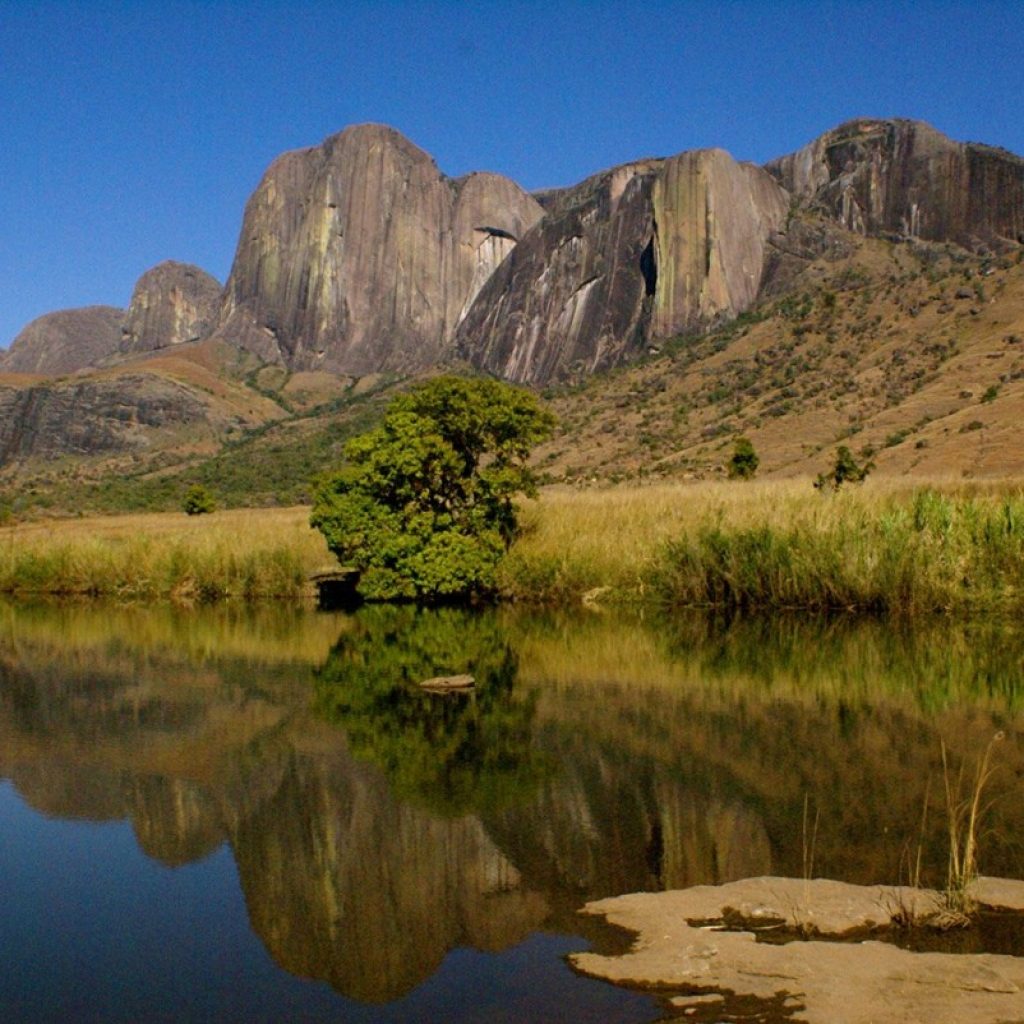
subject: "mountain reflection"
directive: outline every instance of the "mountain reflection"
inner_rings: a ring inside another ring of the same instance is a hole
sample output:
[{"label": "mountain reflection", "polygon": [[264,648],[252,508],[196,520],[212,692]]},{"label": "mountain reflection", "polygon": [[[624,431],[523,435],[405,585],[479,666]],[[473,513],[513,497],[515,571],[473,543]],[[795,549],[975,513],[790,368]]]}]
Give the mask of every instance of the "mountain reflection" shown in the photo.
[{"label": "mountain reflection", "polygon": [[[899,631],[874,622],[642,620],[376,607],[351,615],[206,609],[195,612],[63,606],[52,609],[0,608],[0,771],[34,808],[52,816],[131,820],[140,847],[165,865],[181,865],[230,844],[254,929],[279,964],[365,1002],[395,1000],[430,976],[453,947],[504,950],[537,929],[580,932],[576,908],[589,897],[802,870],[801,816],[806,803],[820,818],[815,872],[856,881],[896,883],[908,839],[916,841],[926,789],[937,799],[942,737],[955,761],[970,763],[996,729],[1003,729],[983,870],[1021,876],[1024,864],[1012,840],[1024,826],[1024,809],[1014,788],[1024,773],[1021,640],[1014,628],[992,623]],[[418,688],[425,677],[464,672],[477,678],[473,693],[438,695]],[[943,827],[936,812],[925,840],[926,869],[942,871]]]}]

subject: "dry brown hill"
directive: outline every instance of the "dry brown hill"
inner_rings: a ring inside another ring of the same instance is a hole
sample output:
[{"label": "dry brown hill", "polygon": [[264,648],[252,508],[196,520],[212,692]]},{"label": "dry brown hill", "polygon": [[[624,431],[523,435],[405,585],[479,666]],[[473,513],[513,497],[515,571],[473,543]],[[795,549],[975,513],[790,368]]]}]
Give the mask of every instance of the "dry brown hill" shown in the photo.
[{"label": "dry brown hill", "polygon": [[784,295],[765,300],[731,324],[705,335],[672,339],[638,365],[610,372],[549,394],[562,423],[559,435],[538,454],[540,466],[551,479],[615,480],[652,474],[680,478],[721,474],[737,435],[749,436],[761,459],[761,474],[788,476],[816,473],[827,467],[839,443],[875,461],[878,473],[927,476],[988,477],[1024,473],[1019,431],[1024,418],[1024,267],[1019,256],[972,255],[957,247],[847,236],[849,256],[813,261]]}]

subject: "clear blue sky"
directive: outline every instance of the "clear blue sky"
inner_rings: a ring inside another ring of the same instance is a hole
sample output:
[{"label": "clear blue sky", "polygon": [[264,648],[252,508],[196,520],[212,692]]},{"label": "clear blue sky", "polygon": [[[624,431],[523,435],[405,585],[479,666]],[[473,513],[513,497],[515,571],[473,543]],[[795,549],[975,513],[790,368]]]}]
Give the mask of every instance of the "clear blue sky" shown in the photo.
[{"label": "clear blue sky", "polygon": [[98,303],[125,306],[137,276],[166,257],[197,263],[223,281],[229,269],[245,201],[272,157],[285,150],[316,143],[350,123],[375,120],[393,125],[434,156],[449,175],[483,168],[508,174],[528,188],[569,184],[618,161],[712,145],[758,162],[789,151],[853,115],[923,118],[957,139],[986,141],[1024,154],[1024,2],[836,2],[456,3],[89,2],[41,3],[0,0],[0,345],[7,345],[29,319],[53,309]]}]

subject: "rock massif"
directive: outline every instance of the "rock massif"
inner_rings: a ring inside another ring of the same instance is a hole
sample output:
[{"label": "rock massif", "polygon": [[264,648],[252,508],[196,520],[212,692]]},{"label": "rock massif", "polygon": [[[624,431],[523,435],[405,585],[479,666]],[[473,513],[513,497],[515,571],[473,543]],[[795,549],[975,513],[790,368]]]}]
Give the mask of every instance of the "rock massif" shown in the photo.
[{"label": "rock massif", "polygon": [[63,310],[43,315],[29,323],[17,336],[6,353],[0,351],[0,372],[58,376],[96,365],[118,351],[121,338],[121,326],[125,311],[115,307],[103,306],[90,306],[81,308]]},{"label": "rock massif", "polygon": [[152,446],[154,432],[185,429],[194,424],[201,429],[224,429],[228,422],[218,423],[218,415],[200,391],[173,380],[142,372],[109,377],[100,375],[23,387],[0,386],[0,467],[25,460],[139,451]]},{"label": "rock massif", "polygon": [[[1024,159],[992,147],[954,142],[920,121],[859,119],[835,128],[798,151],[758,168],[714,148],[628,163],[591,177],[575,187],[530,196],[512,181],[489,172],[448,179],[430,156],[392,129],[378,125],[355,125],[314,147],[284,154],[271,165],[247,205],[235,258],[225,290],[199,268],[168,262],[140,278],[127,314],[103,307],[52,314],[29,325],[0,363],[1,370],[56,374],[94,365],[113,353],[133,356],[211,335],[294,371],[321,370],[352,375],[419,372],[457,358],[483,371],[537,386],[616,365],[679,333],[697,332],[735,317],[765,296],[783,291],[812,259],[841,251],[850,231],[1000,249],[1024,243]],[[814,231],[800,211],[813,211]]]},{"label": "rock massif", "polygon": [[197,266],[166,260],[146,272],[136,283],[122,329],[120,348],[122,352],[146,352],[200,339],[207,336],[215,325],[221,290],[221,283]]},{"label": "rock massif", "polygon": [[198,267],[173,261],[165,261],[143,274],[135,285],[128,310],[107,306],[95,306],[57,311],[37,318],[20,332],[7,352],[0,352],[0,372],[59,376],[100,366],[119,354],[143,353],[206,337],[215,325],[221,288],[217,280]]},{"label": "rock massif", "polygon": [[1024,243],[1024,160],[1002,149],[973,143],[956,143],[922,121],[861,119],[848,122],[821,136],[797,152],[769,163],[766,168],[799,200],[821,208],[852,231],[869,235],[892,233],[934,241],[951,241],[971,247],[1001,242]]},{"label": "rock massif", "polygon": [[544,220],[529,233],[483,289],[458,330],[458,351],[471,364],[505,378],[525,383],[544,383],[553,378],[605,368],[642,352],[650,341],[732,318],[750,306],[759,294],[769,237],[784,224],[790,199],[763,169],[738,163],[722,150],[702,150],[615,168],[551,199]]},{"label": "rock massif", "polygon": [[237,252],[226,288],[219,335],[293,369],[322,369],[358,374],[382,370],[417,371],[437,362],[472,296],[516,242],[543,215],[540,205],[511,181],[494,174],[475,174],[456,180],[446,178],[427,154],[390,128],[362,124],[345,130],[316,147],[284,154],[273,163],[247,205]]}]

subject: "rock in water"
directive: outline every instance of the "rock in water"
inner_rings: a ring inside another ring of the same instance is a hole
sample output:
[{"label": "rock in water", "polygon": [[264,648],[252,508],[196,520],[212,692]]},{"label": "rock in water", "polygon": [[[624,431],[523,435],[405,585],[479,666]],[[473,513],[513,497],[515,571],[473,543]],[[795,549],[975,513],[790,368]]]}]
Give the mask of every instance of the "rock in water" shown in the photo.
[{"label": "rock in water", "polygon": [[702,150],[620,166],[555,195],[545,195],[546,217],[529,232],[483,288],[458,329],[458,354],[480,368],[515,382],[542,384],[554,378],[604,369],[642,352],[650,340],[705,326],[719,318],[730,319],[750,306],[759,294],[769,237],[784,225],[790,198],[763,169],[738,163],[722,150]]},{"label": "rock in water", "polygon": [[971,248],[1003,239],[1016,244],[1024,235],[1024,160],[1004,150],[979,144],[954,142],[925,123],[907,120],[856,119],[833,129],[796,152],[765,165],[786,189],[804,202],[822,208],[851,230],[868,235],[892,233],[934,241],[953,241]]},{"label": "rock in water", "polygon": [[56,376],[65,374],[96,365],[118,351],[121,337],[121,325],[125,314],[122,309],[106,306],[90,306],[48,313],[30,322],[17,336],[6,353],[0,353],[0,371]]},{"label": "rock in water", "polygon": [[221,290],[221,283],[197,266],[166,260],[146,272],[136,283],[124,324],[120,349],[125,352],[145,352],[202,339],[209,334],[216,322]]},{"label": "rock in water", "polygon": [[357,374],[386,370],[410,371],[427,367],[439,361],[468,302],[515,243],[543,214],[540,205],[511,181],[494,174],[475,174],[458,180],[446,179],[429,156],[391,128],[362,124],[345,130],[316,147],[284,154],[273,163],[247,205],[239,245],[226,289],[218,336],[295,369],[320,369]]},{"label": "rock in water", "polygon": [[424,689],[443,692],[472,689],[475,685],[475,680],[473,676],[466,674],[434,677],[421,681],[418,685]]}]

